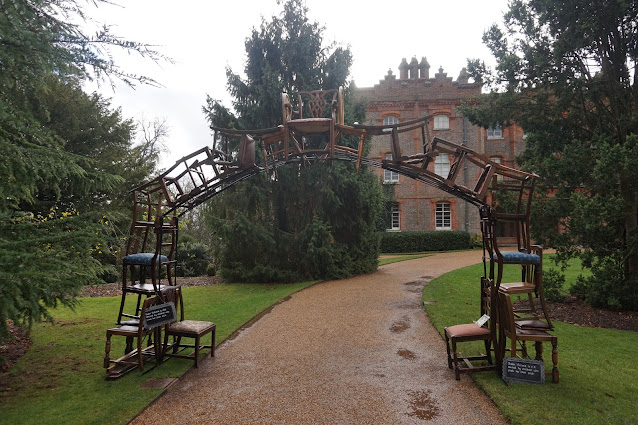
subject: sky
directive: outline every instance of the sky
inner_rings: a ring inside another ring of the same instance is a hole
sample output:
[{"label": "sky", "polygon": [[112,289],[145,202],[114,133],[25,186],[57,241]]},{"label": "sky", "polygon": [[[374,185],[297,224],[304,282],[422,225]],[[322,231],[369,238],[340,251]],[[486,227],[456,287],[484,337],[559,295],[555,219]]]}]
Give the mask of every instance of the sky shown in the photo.
[{"label": "sky", "polygon": [[[243,74],[246,56],[244,43],[254,27],[258,28],[263,16],[268,21],[274,15],[278,15],[283,7],[274,0],[187,0],[179,2],[164,0],[121,0],[122,6],[101,5],[98,9],[87,10],[96,23],[110,25],[113,33],[123,38],[155,45],[158,51],[173,59],[174,63],[155,63],[138,55],[115,54],[114,58],[125,70],[151,77],[160,83],[162,87],[139,86],[134,89],[118,83],[114,90],[107,84],[88,86],[87,90],[97,90],[112,101],[112,107],[121,107],[124,116],[139,120],[166,119],[170,134],[166,144],[168,151],[162,159],[162,166],[166,168],[185,155],[211,143],[212,136],[202,109],[208,95],[231,107],[231,99],[226,90],[226,67]],[[334,0],[306,0],[309,19],[325,25],[324,42],[335,41],[351,49],[354,61],[350,76],[358,87],[371,87],[380,82],[390,69],[398,77],[400,60],[426,57],[431,66],[431,75],[441,67],[454,80],[470,58],[480,58],[490,64],[494,61],[482,41],[483,33],[494,23],[501,24],[509,0],[432,0],[389,2]]]}]

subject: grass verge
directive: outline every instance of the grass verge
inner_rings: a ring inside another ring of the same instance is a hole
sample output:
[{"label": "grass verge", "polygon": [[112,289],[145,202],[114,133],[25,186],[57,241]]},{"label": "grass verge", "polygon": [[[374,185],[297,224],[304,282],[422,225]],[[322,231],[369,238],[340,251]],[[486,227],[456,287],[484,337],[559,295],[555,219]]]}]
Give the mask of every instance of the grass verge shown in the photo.
[{"label": "grass verge", "polygon": [[[84,298],[75,310],[60,308],[53,312],[55,324],[45,323],[34,326],[31,332],[33,344],[25,356],[8,372],[0,376],[0,424],[125,424],[164,390],[158,389],[144,389],[139,386],[152,378],[179,377],[193,365],[192,360],[172,359],[153,369],[145,368],[145,373],[135,370],[116,381],[105,381],[105,371],[102,366],[106,329],[113,326],[121,297],[100,298]],[[217,326],[217,344],[221,342],[252,318],[278,301],[316,282],[305,282],[293,284],[230,284],[184,288],[185,315],[188,319],[214,321]],[[124,338],[114,336],[111,351],[113,358],[124,351]]]},{"label": "grass verge", "polygon": [[[558,337],[560,383],[540,385],[511,383],[507,386],[497,374],[492,372],[476,373],[472,375],[474,380],[494,401],[503,415],[515,425],[546,424],[638,424],[638,411],[635,407],[635,395],[638,391],[638,370],[635,366],[635,348],[638,344],[638,333],[609,329],[589,328],[555,322],[555,333]],[[429,302],[425,307],[430,319],[441,335],[445,326],[469,322],[479,319],[478,295],[479,291],[479,280],[483,273],[483,265],[479,264],[450,272],[430,282],[424,289],[423,300]],[[479,352],[482,344],[463,343],[460,348],[465,352]],[[517,281],[517,270],[513,267],[505,270],[504,281]],[[442,357],[441,366],[446,367],[446,360]]]},{"label": "grass verge", "polygon": [[[422,253],[424,254],[398,254],[395,256],[383,258],[379,258],[378,265],[381,266],[392,263],[420,258],[425,257],[432,254],[428,254]],[[389,255],[395,255],[393,254],[386,254]]]}]

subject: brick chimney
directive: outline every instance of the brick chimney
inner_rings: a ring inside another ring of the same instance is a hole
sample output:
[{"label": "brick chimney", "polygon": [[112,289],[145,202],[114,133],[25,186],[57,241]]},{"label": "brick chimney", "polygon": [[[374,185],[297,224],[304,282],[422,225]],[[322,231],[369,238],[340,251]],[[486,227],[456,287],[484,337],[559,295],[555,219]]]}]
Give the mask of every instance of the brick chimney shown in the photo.
[{"label": "brick chimney", "polygon": [[402,80],[404,80],[408,78],[408,69],[409,67],[406,58],[403,58],[401,63],[399,66],[400,73],[400,77],[398,77]]}]

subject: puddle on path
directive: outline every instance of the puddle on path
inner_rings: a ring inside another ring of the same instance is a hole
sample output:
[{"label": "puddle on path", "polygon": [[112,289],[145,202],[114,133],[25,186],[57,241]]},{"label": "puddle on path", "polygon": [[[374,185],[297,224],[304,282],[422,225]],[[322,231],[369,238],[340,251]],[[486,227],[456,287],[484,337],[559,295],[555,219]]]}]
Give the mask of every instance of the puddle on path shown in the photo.
[{"label": "puddle on path", "polygon": [[412,408],[412,412],[408,413],[408,416],[412,416],[424,420],[430,420],[439,415],[439,409],[434,400],[430,398],[430,391],[426,390],[422,390],[418,391],[415,391],[408,393],[410,400],[410,407]]},{"label": "puddle on path", "polygon": [[412,352],[412,351],[405,349],[399,349],[398,352],[399,356],[405,359],[412,360],[414,360],[416,357],[415,353]]},{"label": "puddle on path", "polygon": [[405,282],[404,285],[409,286],[420,286],[425,284],[426,283],[424,280],[420,280],[420,279],[418,280],[411,281],[409,282]]},{"label": "puddle on path", "polygon": [[405,317],[403,319],[399,321],[394,323],[390,328],[391,331],[395,333],[400,333],[410,328],[409,319]]}]

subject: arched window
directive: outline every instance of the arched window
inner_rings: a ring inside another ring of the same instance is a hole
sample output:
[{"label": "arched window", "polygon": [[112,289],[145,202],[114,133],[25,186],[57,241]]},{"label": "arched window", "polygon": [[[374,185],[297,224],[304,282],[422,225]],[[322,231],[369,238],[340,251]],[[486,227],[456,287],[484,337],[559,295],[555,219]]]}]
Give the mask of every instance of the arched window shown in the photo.
[{"label": "arched window", "polygon": [[445,130],[449,129],[449,117],[446,115],[436,115],[434,118],[434,124],[433,129],[436,130]]},{"label": "arched window", "polygon": [[391,125],[398,124],[399,122],[399,120],[397,116],[385,116],[383,119],[383,125]]},{"label": "arched window", "polygon": [[450,170],[450,165],[449,156],[446,154],[441,154],[436,157],[435,162],[435,168],[434,170],[436,174],[442,177],[447,178]]},{"label": "arched window", "polygon": [[435,230],[451,230],[451,211],[450,204],[446,202],[440,202],[436,204],[435,221]]}]

